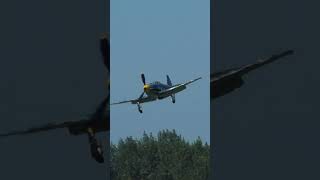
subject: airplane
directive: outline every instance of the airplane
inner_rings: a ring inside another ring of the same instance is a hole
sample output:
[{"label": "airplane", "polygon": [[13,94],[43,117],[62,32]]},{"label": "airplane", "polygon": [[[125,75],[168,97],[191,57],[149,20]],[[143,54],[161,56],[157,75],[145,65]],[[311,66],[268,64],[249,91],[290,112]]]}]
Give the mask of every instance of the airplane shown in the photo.
[{"label": "airplane", "polygon": [[[201,79],[201,77],[188,81],[189,82],[173,85],[168,75],[166,76],[167,80],[167,84],[164,84],[158,81],[157,81],[147,84],[145,79],[145,75],[141,73],[141,78],[144,86],[143,87],[143,91],[141,95],[136,99],[123,101],[115,103],[109,104],[112,105],[127,103],[137,104],[139,113],[143,113],[141,104],[144,103],[163,99],[169,97],[171,97],[172,101],[172,103],[175,103],[175,94],[186,89],[186,85],[190,84],[200,79]],[[147,96],[144,97],[145,93]]]},{"label": "airplane", "polygon": [[215,99],[219,97],[223,96],[241,87],[244,83],[242,77],[251,71],[276,61],[286,56],[293,54],[295,52],[292,50],[288,50],[281,53],[277,54],[265,59],[259,60],[255,63],[250,64],[237,68],[228,69],[223,71],[214,73],[210,75],[210,95],[211,99]]},{"label": "airplane", "polygon": [[[87,134],[89,139],[90,149],[92,158],[93,158],[99,163],[104,163],[104,157],[101,143],[96,139],[95,134],[101,132],[110,131],[109,96],[110,89],[109,82],[109,75],[108,77],[108,93],[107,97],[103,100],[97,108],[96,111],[86,118],[78,120],[72,121],[68,121],[60,123],[51,123],[42,126],[30,128],[25,130],[17,131],[13,131],[6,133],[0,134],[0,137],[5,137],[15,135],[24,135],[28,134],[41,132],[56,129],[63,128],[67,128],[71,135],[78,135]],[[110,49],[108,33],[105,33],[100,39],[100,50],[102,54],[104,64],[109,72],[110,64]]]}]

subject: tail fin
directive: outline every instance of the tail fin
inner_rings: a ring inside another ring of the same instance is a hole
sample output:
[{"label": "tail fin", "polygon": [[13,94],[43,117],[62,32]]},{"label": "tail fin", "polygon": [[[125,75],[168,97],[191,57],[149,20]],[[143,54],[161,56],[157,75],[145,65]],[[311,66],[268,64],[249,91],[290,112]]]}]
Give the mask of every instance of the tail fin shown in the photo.
[{"label": "tail fin", "polygon": [[167,85],[172,86],[171,80],[170,79],[168,75],[166,75],[167,79]]}]

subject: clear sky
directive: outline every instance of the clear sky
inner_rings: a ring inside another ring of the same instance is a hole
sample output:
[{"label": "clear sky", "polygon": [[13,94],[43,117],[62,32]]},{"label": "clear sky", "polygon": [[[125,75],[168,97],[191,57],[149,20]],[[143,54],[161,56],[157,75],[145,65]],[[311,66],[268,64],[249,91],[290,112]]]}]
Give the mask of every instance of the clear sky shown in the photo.
[{"label": "clear sky", "polygon": [[187,89],[181,92],[176,95],[176,103],[172,104],[171,99],[142,104],[143,114],[139,113],[136,105],[126,104],[111,106],[111,141],[116,142],[120,138],[124,138],[128,136],[139,137],[145,132],[154,134],[163,129],[174,129],[180,134],[188,140],[194,140],[199,136],[208,143],[210,142],[210,109],[209,86],[210,60],[210,17],[209,0],[205,0],[199,1],[191,0],[169,1],[171,0],[157,1],[139,0],[135,1],[129,0],[114,1],[111,4],[111,97],[110,101],[113,102],[137,98],[143,92],[143,86],[140,75],[143,71],[145,75],[147,83],[158,80],[166,84],[166,73],[170,76],[173,84],[177,83],[181,83],[201,76],[203,79],[188,86]]}]

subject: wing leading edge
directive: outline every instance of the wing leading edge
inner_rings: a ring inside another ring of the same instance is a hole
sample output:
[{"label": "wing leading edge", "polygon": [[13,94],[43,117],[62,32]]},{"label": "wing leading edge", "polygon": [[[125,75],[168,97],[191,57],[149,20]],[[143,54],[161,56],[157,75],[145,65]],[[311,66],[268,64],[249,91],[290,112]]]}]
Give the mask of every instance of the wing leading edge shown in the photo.
[{"label": "wing leading edge", "polygon": [[211,99],[214,99],[225,95],[239,88],[244,84],[244,79],[243,81],[242,76],[250,72],[251,71],[273,62],[286,56],[293,54],[295,52],[292,50],[288,50],[281,53],[272,56],[263,60],[258,60],[257,62],[243,66],[239,68],[234,68],[215,73],[211,74],[210,77],[210,85]]},{"label": "wing leading edge", "polygon": [[159,91],[159,96],[164,97],[166,97],[179,92],[187,88],[186,87],[186,86],[192,83],[201,79],[203,78],[201,77],[194,79],[181,84],[178,84],[171,87],[167,89],[160,92]]},{"label": "wing leading edge", "polygon": [[248,73],[249,72],[256,69],[268,64],[269,64],[286,56],[293,54],[295,52],[292,50],[288,50],[278,54],[277,54],[263,60],[259,60],[255,63],[249,64],[239,68],[235,68],[231,69],[221,72],[215,73],[211,75],[211,79],[210,81],[212,82],[220,80],[231,77],[232,76],[241,76]]},{"label": "wing leading edge", "polygon": [[109,104],[111,105],[114,105],[128,103],[136,104],[139,103],[144,103],[156,100],[156,98],[147,96],[148,97],[144,97],[135,99],[122,101],[114,103]]},{"label": "wing leading edge", "polygon": [[13,131],[6,133],[0,134],[0,137],[4,137],[16,135],[23,135],[35,133],[42,132],[46,131],[51,130],[62,128],[68,128],[72,126],[76,126],[80,124],[84,124],[88,123],[88,120],[81,120],[79,121],[71,121],[60,123],[50,123],[46,125],[37,127],[31,128],[24,130]]},{"label": "wing leading edge", "polygon": [[198,77],[198,78],[191,80],[181,85],[187,85],[199,80],[203,78],[202,77]]}]

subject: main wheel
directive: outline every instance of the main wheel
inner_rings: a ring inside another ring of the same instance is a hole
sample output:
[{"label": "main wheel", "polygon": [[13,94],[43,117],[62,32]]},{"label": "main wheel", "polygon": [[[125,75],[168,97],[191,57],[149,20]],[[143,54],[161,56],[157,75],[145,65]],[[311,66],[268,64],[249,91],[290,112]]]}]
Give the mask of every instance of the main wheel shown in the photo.
[{"label": "main wheel", "polygon": [[91,154],[94,159],[98,162],[100,163],[104,163],[104,157],[102,147],[101,145],[93,143],[92,145],[91,143]]}]

